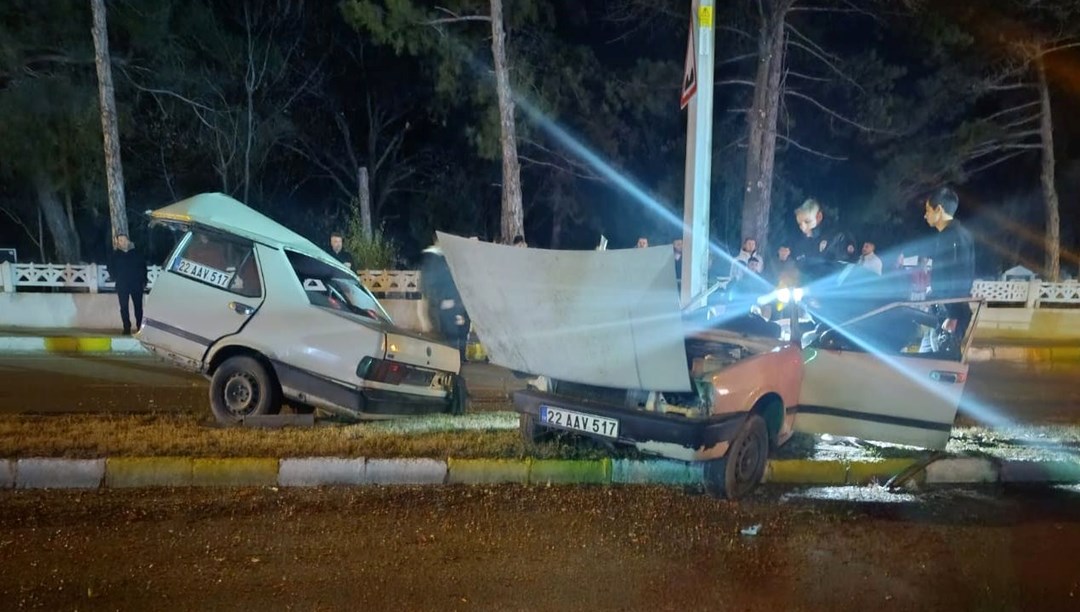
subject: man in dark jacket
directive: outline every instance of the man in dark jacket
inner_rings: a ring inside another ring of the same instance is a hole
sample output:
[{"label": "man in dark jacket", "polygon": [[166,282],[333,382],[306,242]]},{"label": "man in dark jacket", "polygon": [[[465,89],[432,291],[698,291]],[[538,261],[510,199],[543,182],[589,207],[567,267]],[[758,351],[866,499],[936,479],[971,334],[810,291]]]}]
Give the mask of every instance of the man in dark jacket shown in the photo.
[{"label": "man in dark jacket", "polygon": [[465,360],[466,347],[470,325],[469,319],[445,257],[440,247],[436,243],[423,251],[420,274],[421,292],[428,304],[428,313],[437,332],[443,339],[458,348],[462,361]]},{"label": "man in dark jacket", "polygon": [[[936,231],[919,254],[927,256],[931,261],[930,283],[931,299],[970,297],[974,276],[974,251],[972,236],[955,217],[959,204],[958,196],[951,188],[943,187],[933,194],[924,204],[924,218],[928,225]],[[947,304],[948,320],[945,326],[959,338],[963,338],[972,315],[969,304]]]},{"label": "man in dark jacket", "polygon": [[116,236],[114,243],[114,249],[110,255],[107,264],[109,276],[114,280],[119,303],[124,335],[131,335],[131,325],[128,308],[129,300],[135,313],[136,330],[141,329],[143,314],[142,302],[147,280],[147,266],[145,257],[135,247],[124,233]]}]

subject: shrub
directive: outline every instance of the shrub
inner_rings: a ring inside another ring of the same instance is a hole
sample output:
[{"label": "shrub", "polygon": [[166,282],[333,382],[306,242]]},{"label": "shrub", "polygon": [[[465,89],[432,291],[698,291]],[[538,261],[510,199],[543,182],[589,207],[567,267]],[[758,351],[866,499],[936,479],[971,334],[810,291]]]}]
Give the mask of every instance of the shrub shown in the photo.
[{"label": "shrub", "polygon": [[360,222],[359,215],[354,215],[350,221],[343,237],[344,247],[353,257],[355,270],[385,270],[394,268],[398,257],[398,245],[391,239],[386,237],[382,228],[374,228],[370,238],[365,237]]}]

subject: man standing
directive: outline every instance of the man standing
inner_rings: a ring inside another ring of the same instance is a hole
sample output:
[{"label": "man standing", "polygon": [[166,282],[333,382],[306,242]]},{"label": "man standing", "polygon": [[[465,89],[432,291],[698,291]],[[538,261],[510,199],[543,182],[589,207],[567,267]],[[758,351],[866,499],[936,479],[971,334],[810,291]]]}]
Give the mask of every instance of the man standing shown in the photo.
[{"label": "man standing", "polygon": [[796,221],[801,234],[792,244],[792,253],[805,283],[823,278],[836,270],[834,264],[843,259],[843,251],[846,238],[842,231],[828,231],[823,225],[824,216],[820,203],[812,198],[807,200],[795,210]]},{"label": "man standing", "polygon": [[[959,206],[958,196],[951,188],[943,187],[926,200],[924,207],[924,218],[928,225],[936,231],[925,250],[930,260],[931,271],[930,284],[931,299],[970,297],[974,276],[974,262],[973,241],[969,232],[954,218]],[[970,307],[967,303],[946,304],[947,319],[943,327],[959,339],[963,338],[972,315]]]},{"label": "man standing", "polygon": [[466,361],[466,352],[468,336],[471,324],[441,247],[436,243],[425,249],[422,253],[420,276],[421,293],[427,303],[427,312],[434,328],[440,337],[457,348],[462,362]]},{"label": "man standing", "polygon": [[124,335],[131,335],[131,324],[128,307],[130,300],[135,314],[136,331],[141,329],[143,314],[143,296],[147,282],[147,264],[144,256],[135,247],[123,233],[114,239],[114,248],[107,261],[108,273],[115,283]]},{"label": "man standing", "polygon": [[343,249],[343,237],[341,233],[336,231],[331,233],[330,241],[331,249],[331,254],[339,261],[347,265],[350,270],[354,270],[354,264],[352,256],[349,252]]},{"label": "man standing", "polygon": [[883,271],[883,267],[882,262],[875,252],[875,243],[870,241],[865,241],[862,247],[862,254],[858,262],[859,265],[869,270],[880,277]]},{"label": "man standing", "polygon": [[647,237],[643,236],[639,236],[637,240],[635,248],[649,248],[649,241]]},{"label": "man standing", "polygon": [[768,279],[775,287],[786,287],[790,288],[799,286],[799,280],[798,269],[793,258],[791,256],[791,248],[787,241],[781,241],[780,245],[777,250],[777,254],[774,260],[765,267],[769,270]]}]

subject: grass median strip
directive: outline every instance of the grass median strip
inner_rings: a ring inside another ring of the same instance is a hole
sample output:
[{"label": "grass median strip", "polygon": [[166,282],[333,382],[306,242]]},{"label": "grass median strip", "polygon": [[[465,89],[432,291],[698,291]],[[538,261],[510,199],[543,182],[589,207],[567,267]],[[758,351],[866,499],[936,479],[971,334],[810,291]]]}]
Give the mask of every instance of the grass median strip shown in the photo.
[{"label": "grass median strip", "polygon": [[203,416],[172,413],[137,415],[0,416],[0,457],[54,457],[77,458],[120,457],[191,457],[200,458],[243,457],[299,457],[322,456],[349,457],[519,458],[527,456],[545,459],[599,459],[608,455],[604,450],[576,445],[566,439],[549,442],[527,451],[516,428],[517,416],[511,413],[484,413],[457,417],[445,416],[356,424],[324,424],[311,428],[289,428],[269,430],[211,427]]}]

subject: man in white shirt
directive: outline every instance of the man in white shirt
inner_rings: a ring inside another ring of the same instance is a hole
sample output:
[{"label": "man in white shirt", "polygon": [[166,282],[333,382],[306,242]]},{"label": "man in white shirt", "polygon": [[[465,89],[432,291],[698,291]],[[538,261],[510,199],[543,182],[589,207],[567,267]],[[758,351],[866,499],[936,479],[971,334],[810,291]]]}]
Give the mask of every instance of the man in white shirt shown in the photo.
[{"label": "man in white shirt", "polygon": [[865,241],[862,247],[862,254],[859,260],[859,265],[866,268],[876,274],[880,276],[883,270],[882,262],[875,252],[875,244],[869,241]]}]

